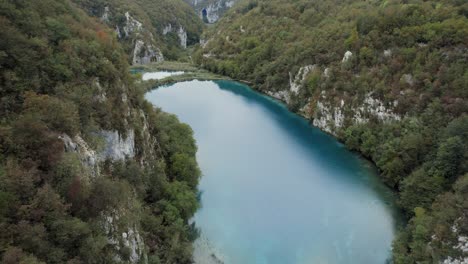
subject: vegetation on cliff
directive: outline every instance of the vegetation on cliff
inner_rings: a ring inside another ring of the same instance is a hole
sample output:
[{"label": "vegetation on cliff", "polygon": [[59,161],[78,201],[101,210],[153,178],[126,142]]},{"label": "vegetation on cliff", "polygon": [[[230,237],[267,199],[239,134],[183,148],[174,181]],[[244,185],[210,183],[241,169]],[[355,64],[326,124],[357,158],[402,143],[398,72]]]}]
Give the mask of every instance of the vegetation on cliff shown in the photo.
[{"label": "vegetation on cliff", "polygon": [[[203,28],[202,20],[198,17],[189,5],[182,0],[160,0],[156,1],[146,0],[73,0],[91,15],[99,18],[110,26],[118,31],[119,37],[128,55],[133,53],[135,46],[135,42],[138,38],[142,40],[147,44],[152,44],[155,48],[160,49],[165,59],[172,60],[176,60],[188,57],[183,46],[180,45],[181,40],[178,34],[180,29],[183,29],[184,37],[188,46],[198,44]],[[126,13],[127,13],[141,25],[142,29],[128,27]],[[127,26],[127,32],[131,34],[126,35],[125,29]],[[170,30],[166,27],[171,26]]]},{"label": "vegetation on cliff", "polygon": [[[68,0],[15,1],[0,1],[0,132],[0,259],[2,263],[103,263],[147,261],[151,263],[191,263],[192,240],[197,233],[187,222],[198,207],[196,186],[200,175],[195,158],[196,147],[190,127],[179,122],[175,116],[164,113],[143,100],[143,91],[136,87],[130,74],[126,55],[111,29],[89,16]],[[120,142],[130,137],[128,156],[122,159],[102,154],[106,144],[128,144]],[[118,142],[106,142],[103,136],[115,132],[118,136]]]}]

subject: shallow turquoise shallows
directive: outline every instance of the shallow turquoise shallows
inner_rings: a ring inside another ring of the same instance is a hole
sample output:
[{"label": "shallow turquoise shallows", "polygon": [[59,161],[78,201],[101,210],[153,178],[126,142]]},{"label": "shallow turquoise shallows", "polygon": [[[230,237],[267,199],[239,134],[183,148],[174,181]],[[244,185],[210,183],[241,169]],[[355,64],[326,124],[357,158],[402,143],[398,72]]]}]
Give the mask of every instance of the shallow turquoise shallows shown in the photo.
[{"label": "shallow turquoise shallows", "polygon": [[391,257],[391,242],[394,236],[398,214],[393,204],[393,194],[380,182],[373,166],[355,154],[350,152],[334,138],[309,125],[307,121],[288,111],[285,106],[253,91],[245,85],[229,81],[191,81],[160,88],[147,94],[147,99],[167,112],[173,113],[193,128],[199,149],[197,156],[203,175],[200,184],[202,208],[196,213],[194,220],[201,231],[201,236],[196,243],[195,256],[197,263],[209,263],[216,259],[228,264],[375,264],[386,263]]}]

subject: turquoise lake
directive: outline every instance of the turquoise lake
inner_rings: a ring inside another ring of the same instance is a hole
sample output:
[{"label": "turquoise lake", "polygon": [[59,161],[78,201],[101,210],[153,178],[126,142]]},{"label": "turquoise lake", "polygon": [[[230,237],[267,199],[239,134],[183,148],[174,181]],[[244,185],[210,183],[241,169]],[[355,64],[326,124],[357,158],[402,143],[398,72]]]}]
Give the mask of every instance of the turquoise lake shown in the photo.
[{"label": "turquoise lake", "polygon": [[334,138],[309,125],[306,120],[288,111],[284,105],[254,91],[245,85],[230,81],[190,81],[159,88],[146,94],[146,99],[167,112],[175,114],[183,121],[192,127],[198,147],[197,159],[203,174],[199,187],[201,193],[201,207],[193,218],[202,235],[195,243],[195,261],[200,264],[211,263],[242,264],[371,264],[388,263],[391,255],[391,243],[394,237],[399,215],[394,205],[394,194],[382,184],[373,165],[349,151]]}]

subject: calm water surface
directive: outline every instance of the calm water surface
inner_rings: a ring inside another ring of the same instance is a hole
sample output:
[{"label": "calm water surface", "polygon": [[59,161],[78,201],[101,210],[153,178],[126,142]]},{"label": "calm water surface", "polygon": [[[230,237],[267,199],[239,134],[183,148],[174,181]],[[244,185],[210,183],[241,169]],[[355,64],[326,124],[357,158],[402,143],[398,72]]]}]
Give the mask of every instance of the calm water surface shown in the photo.
[{"label": "calm water surface", "polygon": [[244,85],[229,81],[191,81],[160,88],[147,94],[147,99],[164,110],[178,115],[180,120],[192,126],[199,149],[197,156],[203,175],[199,188],[202,192],[202,208],[196,213],[194,220],[201,231],[201,238],[196,242],[195,256],[197,263],[208,263],[215,256],[228,264],[314,264],[318,263],[341,264],[373,264],[386,263],[391,254],[391,244],[395,231],[397,213],[393,205],[393,195],[379,180],[373,167],[367,162],[347,150],[333,138],[312,127],[303,119],[289,112],[283,105],[253,91]]}]

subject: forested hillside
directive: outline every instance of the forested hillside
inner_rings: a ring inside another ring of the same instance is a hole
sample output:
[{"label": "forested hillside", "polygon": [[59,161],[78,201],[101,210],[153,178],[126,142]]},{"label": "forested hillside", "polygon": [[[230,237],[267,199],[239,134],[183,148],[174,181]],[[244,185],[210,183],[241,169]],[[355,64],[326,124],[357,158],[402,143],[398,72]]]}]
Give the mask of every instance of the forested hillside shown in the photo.
[{"label": "forested hillside", "polygon": [[0,263],[192,263],[192,240],[197,232],[188,225],[188,220],[198,207],[196,187],[200,174],[195,157],[196,148],[191,129],[173,116],[154,108],[144,100],[143,93],[135,84],[135,80],[129,73],[127,58],[112,29],[90,17],[69,0],[2,0],[0,4],[0,226]]},{"label": "forested hillside", "polygon": [[394,263],[455,263],[456,259],[467,258],[468,222],[468,178],[467,169],[468,115],[468,2],[458,0],[429,1],[409,0],[363,1],[339,0],[310,1],[302,0],[241,0],[212,28],[204,34],[205,42],[194,57],[202,67],[252,84],[255,89],[284,101],[290,109],[301,114],[316,126],[338,137],[351,149],[358,151],[376,163],[385,182],[399,192],[399,202],[409,221],[394,243]]},{"label": "forested hillside", "polygon": [[151,62],[161,61],[165,59],[170,60],[176,60],[184,57],[188,57],[184,51],[187,47],[198,43],[203,29],[203,25],[202,21],[191,7],[182,0],[159,0],[155,1],[149,0],[73,0],[91,15],[97,17],[112,28],[114,28],[117,36],[123,45],[130,58],[131,64],[147,64]]}]

